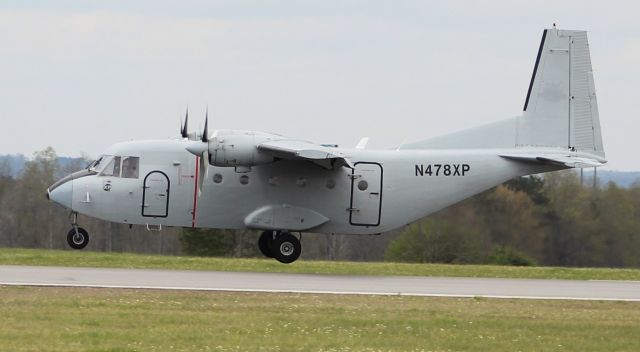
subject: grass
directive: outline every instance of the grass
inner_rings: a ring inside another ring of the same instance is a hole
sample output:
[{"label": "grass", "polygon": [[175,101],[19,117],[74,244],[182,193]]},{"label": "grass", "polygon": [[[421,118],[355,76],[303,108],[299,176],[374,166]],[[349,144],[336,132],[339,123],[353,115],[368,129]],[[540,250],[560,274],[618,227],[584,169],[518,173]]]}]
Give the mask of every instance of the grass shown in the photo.
[{"label": "grass", "polygon": [[391,296],[358,296],[141,290],[74,288],[48,288],[0,287],[0,351],[11,351],[301,351],[606,351],[640,351],[640,304],[627,302],[556,301],[438,298]]},{"label": "grass", "polygon": [[640,280],[640,269],[579,268],[541,267],[518,267],[486,265],[415,264],[378,262],[338,262],[301,260],[289,265],[282,264],[270,259],[248,259],[145,255],[126,253],[113,253],[61,250],[0,248],[0,265],[72,266],[84,267],[133,268],[158,269],[268,272],[305,273],[343,275],[391,275],[416,276],[510,278],[561,279],[580,280]]}]

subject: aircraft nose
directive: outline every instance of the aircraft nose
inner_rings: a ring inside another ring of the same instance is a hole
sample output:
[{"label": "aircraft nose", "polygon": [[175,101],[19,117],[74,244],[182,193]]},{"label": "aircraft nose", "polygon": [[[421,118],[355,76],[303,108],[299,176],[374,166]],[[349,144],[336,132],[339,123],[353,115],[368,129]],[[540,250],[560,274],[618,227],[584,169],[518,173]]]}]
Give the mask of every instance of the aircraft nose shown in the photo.
[{"label": "aircraft nose", "polygon": [[73,180],[69,180],[65,182],[58,185],[54,185],[47,189],[47,198],[67,208],[72,209],[73,184]]}]

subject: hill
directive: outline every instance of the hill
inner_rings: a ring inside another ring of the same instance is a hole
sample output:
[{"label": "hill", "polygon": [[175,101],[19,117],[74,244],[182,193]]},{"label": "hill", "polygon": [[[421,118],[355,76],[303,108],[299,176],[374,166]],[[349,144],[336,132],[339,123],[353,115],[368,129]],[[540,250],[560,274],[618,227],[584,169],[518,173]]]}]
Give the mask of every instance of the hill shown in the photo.
[{"label": "hill", "polygon": [[[25,164],[32,159],[20,154],[6,154],[4,155],[0,155],[0,175],[5,176],[7,175],[15,178],[19,176],[24,168]],[[79,162],[82,166],[87,162],[81,157],[72,158],[74,157],[62,157],[58,157],[58,164],[61,170],[66,170],[71,166],[75,166]]]}]

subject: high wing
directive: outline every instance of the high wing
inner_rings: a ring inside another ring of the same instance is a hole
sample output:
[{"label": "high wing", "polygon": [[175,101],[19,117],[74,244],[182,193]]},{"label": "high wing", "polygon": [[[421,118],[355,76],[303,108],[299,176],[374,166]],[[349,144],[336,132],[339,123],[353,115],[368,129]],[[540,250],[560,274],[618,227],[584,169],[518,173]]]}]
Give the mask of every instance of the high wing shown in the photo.
[{"label": "high wing", "polygon": [[324,146],[305,141],[288,139],[282,139],[280,140],[271,140],[265,141],[257,145],[258,150],[267,152],[279,158],[293,160],[307,160],[327,169],[334,169],[342,166],[346,166],[350,168],[354,167],[348,156],[338,151],[334,148]]}]

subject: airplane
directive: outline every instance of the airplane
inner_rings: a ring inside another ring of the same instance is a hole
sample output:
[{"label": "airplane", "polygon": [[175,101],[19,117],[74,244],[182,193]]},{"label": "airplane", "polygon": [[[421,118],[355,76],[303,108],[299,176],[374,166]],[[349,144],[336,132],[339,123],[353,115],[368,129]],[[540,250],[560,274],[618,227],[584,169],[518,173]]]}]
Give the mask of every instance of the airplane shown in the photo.
[{"label": "airplane", "polygon": [[239,130],[216,130],[209,133],[207,112],[202,133],[188,131],[188,109],[178,137],[172,139],[123,142],[113,145],[85,169],[66,176],[47,188],[47,198],[71,210],[72,228],[67,235],[68,244],[75,249],[82,249],[89,243],[89,234],[76,223],[78,214],[131,225],[146,225],[148,229],[160,229],[164,226],[200,228],[249,229],[261,231],[258,244],[262,254],[283,263],[293,263],[301,254],[301,237],[304,232],[332,234],[378,234],[399,228],[515,177],[572,168],[597,167],[606,163],[601,134],[597,102],[586,31],[560,30],[554,26],[543,32],[521,115],[515,117],[435,138],[404,144],[385,150],[367,150],[365,138],[354,148],[323,145],[270,133]]}]

